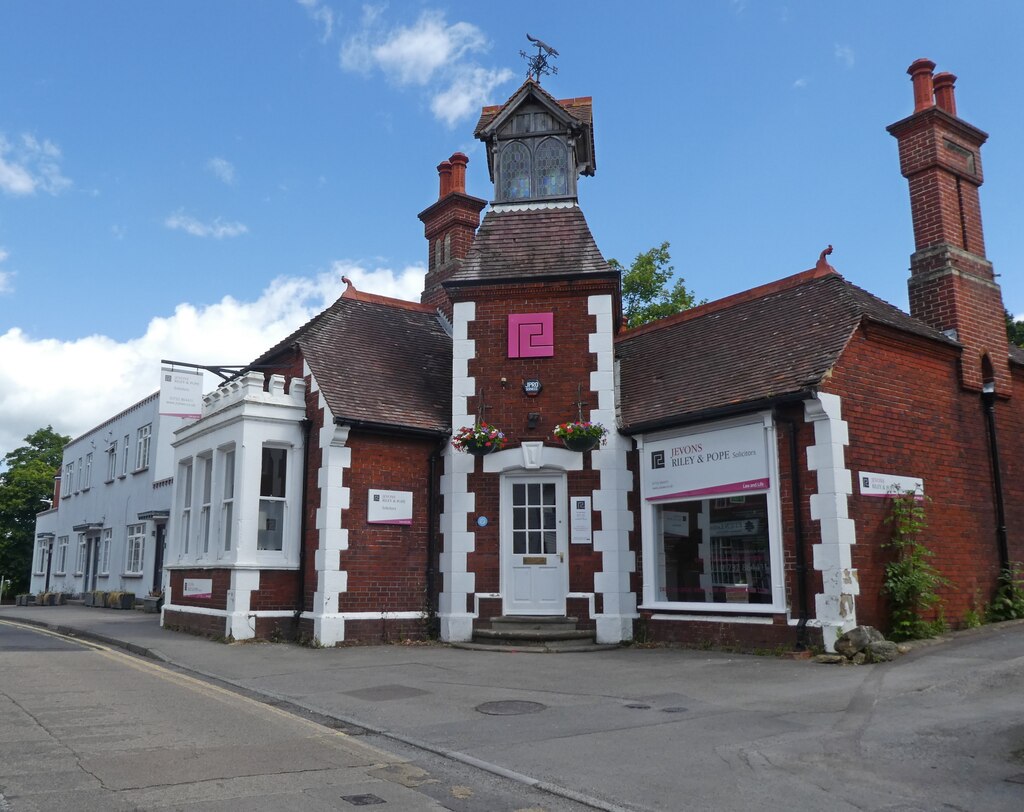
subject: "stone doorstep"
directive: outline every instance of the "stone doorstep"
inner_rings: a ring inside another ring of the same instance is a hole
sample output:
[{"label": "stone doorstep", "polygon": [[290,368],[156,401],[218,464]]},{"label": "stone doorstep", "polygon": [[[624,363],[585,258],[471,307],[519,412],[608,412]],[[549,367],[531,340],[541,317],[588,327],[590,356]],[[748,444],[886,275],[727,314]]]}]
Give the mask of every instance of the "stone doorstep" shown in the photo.
[{"label": "stone doorstep", "polygon": [[613,650],[621,648],[619,644],[595,644],[592,637],[588,640],[553,641],[546,644],[527,644],[521,645],[512,643],[494,644],[467,642],[449,643],[452,648],[468,650],[504,653],[535,653],[539,654],[554,653],[577,653]]},{"label": "stone doorstep", "polygon": [[491,630],[539,631],[543,630],[554,631],[576,631],[578,621],[577,617],[557,616],[520,616],[515,615],[491,618]]},{"label": "stone doorstep", "polygon": [[594,640],[595,632],[588,630],[564,629],[479,629],[475,630],[473,635],[474,639],[488,640],[493,642],[512,641],[527,643],[532,642],[583,640]]}]

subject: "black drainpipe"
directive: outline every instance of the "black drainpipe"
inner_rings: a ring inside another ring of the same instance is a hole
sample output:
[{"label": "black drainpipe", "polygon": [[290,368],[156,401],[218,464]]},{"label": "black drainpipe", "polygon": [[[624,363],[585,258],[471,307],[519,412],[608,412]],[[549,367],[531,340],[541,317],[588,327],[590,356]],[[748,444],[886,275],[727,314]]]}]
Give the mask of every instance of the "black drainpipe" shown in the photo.
[{"label": "black drainpipe", "polygon": [[796,538],[795,555],[796,591],[798,619],[795,649],[800,652],[807,648],[807,637],[806,626],[808,618],[806,579],[807,567],[805,548],[805,538],[802,517],[802,490],[800,474],[796,424],[794,420],[775,414],[775,421],[787,426],[790,456],[790,481],[792,496],[794,530]]},{"label": "black drainpipe", "polygon": [[997,439],[995,408],[995,388],[993,382],[987,382],[983,385],[982,398],[983,409],[985,413],[993,480],[995,503],[997,517],[996,538],[1000,561],[1001,572],[1007,571],[1010,565],[1009,557],[1000,461]]},{"label": "black drainpipe", "polygon": [[429,458],[428,489],[428,524],[426,574],[426,610],[430,625],[429,634],[435,634],[438,630],[434,628],[437,614],[437,596],[435,592],[437,549],[436,527],[438,519],[437,501],[438,497],[437,480],[437,465],[442,450],[448,441],[446,435],[440,442],[437,448],[432,451]]},{"label": "black drainpipe", "polygon": [[306,569],[307,556],[306,551],[307,514],[308,510],[307,497],[308,469],[310,453],[309,447],[312,424],[310,419],[306,418],[301,421],[304,437],[302,483],[300,526],[299,569],[299,595],[298,608],[295,615],[295,633],[298,638],[301,615],[305,607]]}]

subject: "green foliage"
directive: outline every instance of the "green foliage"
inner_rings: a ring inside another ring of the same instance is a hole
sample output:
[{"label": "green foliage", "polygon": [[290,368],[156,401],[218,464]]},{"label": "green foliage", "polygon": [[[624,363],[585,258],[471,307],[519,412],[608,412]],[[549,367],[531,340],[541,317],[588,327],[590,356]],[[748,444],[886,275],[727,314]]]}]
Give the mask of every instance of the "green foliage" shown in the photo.
[{"label": "green foliage", "polygon": [[988,619],[992,622],[1024,618],[1024,570],[1020,562],[1016,562],[1001,572],[994,598],[988,610]]},{"label": "green foliage", "polygon": [[701,304],[707,300],[696,301],[694,295],[688,291],[682,278],[678,278],[670,287],[674,272],[669,251],[669,242],[664,242],[659,246],[638,254],[627,271],[616,259],[609,259],[609,265],[622,273],[622,290],[623,314],[630,328],[666,317]]},{"label": "green foliage", "polygon": [[940,610],[938,619],[929,621],[923,617],[940,603],[939,588],[949,582],[935,569],[930,560],[933,554],[920,537],[926,527],[925,499],[917,496],[912,492],[896,493],[892,500],[891,511],[886,520],[891,529],[890,542],[882,546],[894,550],[894,559],[886,566],[883,590],[888,596],[892,617],[890,638],[895,641],[931,637],[945,629],[946,625]]},{"label": "green foliage", "polygon": [[1015,320],[1009,311],[1004,311],[1006,322],[1008,341],[1013,344],[1024,348],[1024,319]]},{"label": "green foliage", "polygon": [[12,580],[14,591],[26,589],[28,585],[34,544],[36,514],[46,507],[45,500],[52,497],[54,476],[60,469],[63,447],[71,438],[53,431],[52,427],[48,426],[25,437],[26,445],[13,450],[4,457],[5,470],[0,473],[0,574]]}]

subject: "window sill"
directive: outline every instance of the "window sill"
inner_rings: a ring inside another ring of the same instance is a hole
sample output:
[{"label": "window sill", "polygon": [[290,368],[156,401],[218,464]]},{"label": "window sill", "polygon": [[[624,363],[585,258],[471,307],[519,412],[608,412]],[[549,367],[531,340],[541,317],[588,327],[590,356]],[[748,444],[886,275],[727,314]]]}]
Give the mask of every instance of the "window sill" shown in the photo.
[{"label": "window sill", "polygon": [[136,475],[144,473],[147,471],[149,466],[146,466],[136,469],[131,472],[133,476]]},{"label": "window sill", "polygon": [[121,574],[121,577],[126,578],[143,578],[143,572],[125,572]]},{"label": "window sill", "polygon": [[115,481],[112,477],[111,479],[106,479],[103,483],[108,485],[111,484]]},{"label": "window sill", "polygon": [[122,480],[126,478],[127,474],[123,473],[117,477],[117,479]]},{"label": "window sill", "polygon": [[65,576],[66,578],[67,573],[63,571],[55,571],[50,574],[53,576]]},{"label": "window sill", "polygon": [[99,573],[97,577],[100,578],[108,578],[109,576],[109,572],[107,573]]}]

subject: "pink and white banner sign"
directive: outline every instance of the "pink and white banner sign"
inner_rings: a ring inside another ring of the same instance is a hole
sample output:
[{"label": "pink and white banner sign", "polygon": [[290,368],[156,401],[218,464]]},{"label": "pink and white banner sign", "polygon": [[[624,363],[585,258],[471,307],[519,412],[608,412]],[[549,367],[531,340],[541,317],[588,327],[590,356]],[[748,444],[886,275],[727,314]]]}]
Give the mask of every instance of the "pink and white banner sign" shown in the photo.
[{"label": "pink and white banner sign", "polygon": [[645,498],[649,501],[677,500],[724,494],[767,490],[770,484],[766,432],[762,422],[684,435],[645,443],[642,462],[642,473]]}]

